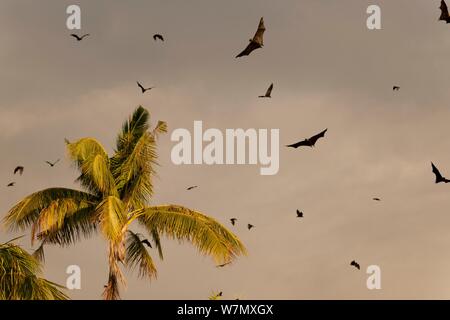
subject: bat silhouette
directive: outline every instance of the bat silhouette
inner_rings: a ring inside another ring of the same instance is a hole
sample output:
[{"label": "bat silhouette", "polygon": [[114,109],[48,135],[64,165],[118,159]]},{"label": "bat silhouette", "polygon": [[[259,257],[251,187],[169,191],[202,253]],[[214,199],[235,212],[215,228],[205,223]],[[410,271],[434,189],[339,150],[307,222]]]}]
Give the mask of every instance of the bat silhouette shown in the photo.
[{"label": "bat silhouette", "polygon": [[450,182],[447,178],[443,177],[437,168],[433,163],[431,163],[432,167],[432,171],[435,175],[435,183],[448,183]]},{"label": "bat silhouette", "polygon": [[155,87],[144,88],[142,84],[138,82],[137,83],[138,87],[140,88],[143,94],[147,91],[148,91],[154,88]]},{"label": "bat silhouette", "polygon": [[145,239],[140,242],[146,245],[150,248],[152,248],[151,243],[146,239]]},{"label": "bat silhouette", "polygon": [[446,23],[450,23],[450,17],[448,8],[446,2],[443,0],[442,0],[439,9],[441,10],[441,14],[439,18],[439,21],[446,21]]},{"label": "bat silhouette", "polygon": [[265,94],[266,95],[262,95],[258,97],[260,98],[271,98],[271,93],[273,89],[273,83],[272,83],[267,90]]},{"label": "bat silhouette", "polygon": [[393,86],[393,91],[399,91],[400,89],[400,87],[398,86]]},{"label": "bat silhouette", "polygon": [[198,186],[192,186],[187,188],[188,191],[192,190],[196,188],[198,188]]},{"label": "bat silhouette", "polygon": [[81,41],[86,37],[90,36],[90,34],[85,34],[81,36],[79,36],[76,34],[71,34],[71,36],[75,38],[77,41]]},{"label": "bat silhouette", "polygon": [[255,227],[254,225],[250,224],[247,225],[248,229],[249,230],[250,230]]},{"label": "bat silhouette", "polygon": [[13,187],[15,184],[15,182],[12,182],[8,184],[7,187]]},{"label": "bat silhouette", "polygon": [[154,36],[153,34],[153,38],[156,42],[159,38],[159,40],[164,41],[164,37],[160,34],[155,34]]},{"label": "bat silhouette", "polygon": [[303,146],[314,147],[316,143],[319,139],[324,137],[326,132],[327,132],[327,129],[326,129],[320,133],[309,138],[303,139],[305,140],[289,145],[286,146],[288,147],[297,148]]},{"label": "bat silhouette", "polygon": [[303,218],[303,212],[302,212],[297,209],[296,214],[297,212],[297,218]]},{"label": "bat silhouette", "polygon": [[381,199],[376,197],[372,199],[375,201],[381,201]]},{"label": "bat silhouette", "polygon": [[18,173],[21,175],[23,174],[24,168],[23,166],[17,166],[14,170],[14,176],[17,172]]},{"label": "bat silhouette", "polygon": [[61,160],[59,159],[54,162],[53,163],[49,161],[44,161],[51,167],[53,167]]},{"label": "bat silhouette", "polygon": [[354,259],[350,264],[350,265],[355,267],[356,269],[360,270],[360,266],[359,263],[357,263]]},{"label": "bat silhouette", "polygon": [[264,43],[263,42],[263,35],[265,31],[264,20],[265,19],[261,18],[259,24],[258,28],[253,38],[249,40],[249,43],[245,49],[235,57],[237,58],[250,55],[251,52],[259,48],[263,47]]},{"label": "bat silhouette", "polygon": [[215,266],[218,268],[222,268],[232,263],[230,262],[226,262],[226,263]]},{"label": "bat silhouette", "polygon": [[234,226],[237,220],[236,218],[231,218],[230,220],[232,225]]}]

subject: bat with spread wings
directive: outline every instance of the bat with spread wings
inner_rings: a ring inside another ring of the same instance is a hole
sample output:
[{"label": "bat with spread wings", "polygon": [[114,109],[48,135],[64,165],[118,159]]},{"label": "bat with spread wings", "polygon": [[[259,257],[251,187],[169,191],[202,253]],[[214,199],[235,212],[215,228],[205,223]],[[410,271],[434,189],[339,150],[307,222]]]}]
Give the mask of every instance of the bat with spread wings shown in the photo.
[{"label": "bat with spread wings", "polygon": [[316,143],[319,139],[324,137],[328,129],[325,129],[325,130],[316,135],[313,136],[309,138],[307,138],[299,142],[289,145],[286,146],[288,147],[297,148],[303,146],[314,147]]},{"label": "bat with spread wings", "polygon": [[253,38],[248,41],[250,42],[247,46],[243,51],[236,56],[236,58],[237,58],[250,55],[250,53],[257,49],[258,49],[264,46],[263,39],[263,35],[265,31],[264,20],[265,19],[261,18],[259,24],[258,28]]},{"label": "bat with spread wings", "polygon": [[449,11],[447,5],[444,0],[442,0],[439,9],[441,10],[441,14],[439,18],[439,21],[446,21],[446,23],[450,23],[450,18]]}]

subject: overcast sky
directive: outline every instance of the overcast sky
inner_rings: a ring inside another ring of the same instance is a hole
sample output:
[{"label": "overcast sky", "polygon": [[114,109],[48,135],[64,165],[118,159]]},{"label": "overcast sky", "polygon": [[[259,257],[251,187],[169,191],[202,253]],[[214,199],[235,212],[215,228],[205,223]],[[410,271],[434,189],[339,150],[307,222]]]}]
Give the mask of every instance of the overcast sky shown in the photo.
[{"label": "overcast sky", "polygon": [[[3,217],[12,206],[29,193],[52,186],[79,187],[73,182],[77,175],[65,156],[64,138],[71,140],[93,135],[111,151],[122,122],[139,104],[149,109],[154,125],[159,120],[167,121],[170,132],[159,141],[160,165],[153,204],[176,203],[208,213],[234,231],[246,245],[250,254],[229,267],[217,269],[210,258],[199,255],[192,245],[164,240],[164,262],[152,251],[158,267],[158,279],[150,283],[128,273],[128,286],[122,297],[128,299],[206,299],[214,291],[223,291],[225,299],[394,299],[450,299],[450,185],[435,185],[430,164],[431,160],[450,177],[450,62],[450,26],[438,21],[440,1],[406,0],[315,0],[143,1],[117,1],[4,0],[0,2],[0,146],[2,151],[0,177],[0,211]],[[260,176],[258,166],[173,166],[170,157],[171,148],[170,133],[177,128],[192,129],[194,120],[202,120],[204,128],[253,128],[280,129],[280,146],[292,143],[328,128],[327,136],[313,149],[280,149],[280,170],[276,176]],[[82,290],[68,292],[73,299],[99,299],[107,279],[107,245],[100,235],[68,248],[47,247],[45,273],[49,279],[65,285],[67,265],[78,264],[82,271]],[[66,28],[66,6],[79,3],[82,10],[82,32],[92,35],[78,44]],[[253,35],[261,16],[266,20],[265,47],[248,57],[234,59]],[[366,8],[373,3],[382,8],[382,30],[372,32],[366,28]],[[366,289],[366,267],[379,264],[382,272],[382,290]],[[136,86],[136,81],[157,88],[142,96]],[[272,81],[275,85],[271,99],[258,99]],[[11,175],[16,164],[26,166],[23,177]],[[60,158],[64,160],[52,169],[43,162]],[[16,236],[1,229],[0,242]],[[153,42],[152,34],[162,33],[166,42]],[[353,258],[361,264],[361,272],[348,265]],[[239,219],[237,227],[228,224],[231,216]],[[305,217],[297,220],[295,210],[303,210]],[[5,188],[11,180],[17,183],[15,188]],[[189,185],[199,185],[198,189],[186,192]],[[23,246],[31,251],[30,241],[22,241]],[[401,87],[400,92],[392,92],[393,84]],[[247,222],[257,226],[248,232]],[[381,202],[371,200],[380,196]]]}]

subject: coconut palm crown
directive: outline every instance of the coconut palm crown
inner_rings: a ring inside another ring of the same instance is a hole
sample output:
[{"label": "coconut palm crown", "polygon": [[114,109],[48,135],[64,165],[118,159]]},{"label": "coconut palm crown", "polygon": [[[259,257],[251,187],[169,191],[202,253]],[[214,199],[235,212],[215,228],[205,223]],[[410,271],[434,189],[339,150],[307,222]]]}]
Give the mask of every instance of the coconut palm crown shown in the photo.
[{"label": "coconut palm crown", "polygon": [[154,244],[161,259],[163,258],[161,243],[162,236],[182,241],[186,240],[192,243],[202,254],[211,256],[218,263],[231,261],[247,252],[239,239],[214,219],[202,213],[177,205],[149,205],[153,192],[153,179],[157,163],[156,142],[158,135],[167,132],[166,122],[160,122],[151,131],[149,126],[150,118],[148,111],[140,106],[124,124],[117,138],[114,154],[110,157],[100,143],[93,138],[84,138],[72,143],[66,140],[68,155],[80,172],[78,180],[83,190],[77,190],[65,188],[51,188],[36,192],[23,199],[10,210],[4,220],[6,226],[13,230],[21,230],[30,229],[32,241],[40,240],[40,246],[35,255],[43,258],[43,246],[47,244],[70,245],[99,231],[108,243],[108,255],[109,275],[103,294],[104,299],[111,300],[120,298],[119,286],[126,283],[121,268],[138,269],[139,276],[151,279],[156,277],[157,272],[154,262],[145,245],[142,235],[129,230],[133,222],[143,227]]}]

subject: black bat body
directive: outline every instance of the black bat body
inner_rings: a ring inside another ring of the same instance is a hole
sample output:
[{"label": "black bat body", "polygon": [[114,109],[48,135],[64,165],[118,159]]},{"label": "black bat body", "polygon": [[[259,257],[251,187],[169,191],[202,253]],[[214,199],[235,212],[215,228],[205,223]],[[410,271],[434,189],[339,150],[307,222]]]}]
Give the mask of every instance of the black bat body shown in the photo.
[{"label": "black bat body", "polygon": [[24,168],[23,166],[17,166],[14,170],[14,176],[17,172],[18,173],[21,175],[23,174]]},{"label": "black bat body", "polygon": [[196,188],[198,188],[198,186],[192,186],[187,188],[188,191],[192,190]]},{"label": "black bat body", "polygon": [[153,37],[153,38],[155,41],[159,39],[159,40],[164,41],[164,37],[163,36],[159,34],[155,34]]},{"label": "black bat body", "polygon": [[250,229],[254,228],[254,225],[250,224],[247,225],[248,230],[252,230]]},{"label": "black bat body", "polygon": [[79,36],[76,34],[71,34],[72,38],[73,36],[77,41],[81,41],[86,37],[91,35],[89,34],[85,34],[81,36]]},{"label": "black bat body", "polygon": [[49,161],[44,161],[51,167],[53,167],[61,160],[59,159],[54,162],[53,163]]},{"label": "black bat body", "polygon": [[450,182],[447,178],[443,177],[437,168],[433,163],[431,163],[432,167],[432,171],[435,175],[435,183],[448,183]]},{"label": "black bat body", "polygon": [[231,218],[230,220],[232,225],[234,226],[237,220],[236,218]]},{"label": "black bat body", "polygon": [[12,182],[8,184],[7,187],[13,187],[15,184],[15,182]]},{"label": "black bat body", "polygon": [[140,82],[137,82],[138,87],[140,88],[142,93],[144,94],[145,92],[150,90],[154,88],[154,87],[145,88]]},{"label": "black bat body", "polygon": [[354,259],[350,264],[350,265],[355,267],[356,269],[360,270],[360,266]]},{"label": "black bat body", "polygon": [[381,201],[381,199],[376,197],[372,199],[375,201]]},{"label": "black bat body", "polygon": [[326,132],[327,132],[327,129],[325,129],[325,130],[318,134],[313,136],[310,138],[305,139],[302,141],[289,145],[287,145],[287,147],[298,148],[302,146],[313,147],[314,147],[316,143],[319,139],[324,137]]},{"label": "black bat body", "polygon": [[299,218],[303,218],[303,212],[302,212],[297,209],[296,214],[297,212],[297,217]]},{"label": "black bat body", "polygon": [[398,86],[393,86],[393,91],[399,91],[400,89],[400,87]]},{"label": "black bat body", "polygon": [[140,242],[146,245],[150,248],[152,248],[151,243],[146,239],[145,239]]}]

